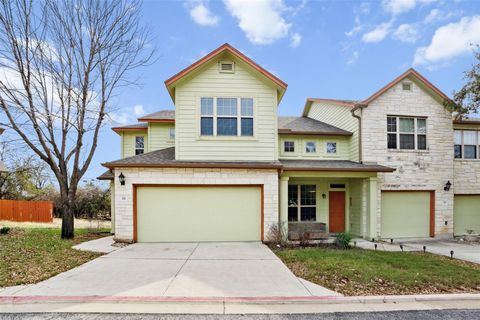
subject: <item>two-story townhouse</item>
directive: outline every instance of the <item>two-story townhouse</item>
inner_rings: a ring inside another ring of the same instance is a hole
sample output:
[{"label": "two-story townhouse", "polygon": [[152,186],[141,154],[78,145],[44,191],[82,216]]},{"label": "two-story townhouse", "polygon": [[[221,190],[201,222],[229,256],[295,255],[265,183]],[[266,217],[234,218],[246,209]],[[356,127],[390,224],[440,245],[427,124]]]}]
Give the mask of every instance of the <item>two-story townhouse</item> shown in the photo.
[{"label": "two-story townhouse", "polygon": [[[287,87],[284,82],[229,45],[225,44],[164,82],[175,106],[175,111],[164,110],[141,118],[137,124],[113,128],[122,138],[122,159],[103,164],[110,170],[98,178],[111,180],[113,225],[116,239],[126,241],[264,241],[275,228],[294,239],[296,231],[307,230],[333,234],[349,230],[354,236],[373,238],[452,236],[454,225],[476,229],[475,223],[480,217],[474,208],[480,204],[478,196],[464,196],[464,194],[480,194],[473,182],[477,181],[479,172],[475,161],[467,158],[471,156],[469,133],[461,132],[462,137],[456,149],[461,148],[460,158],[454,161],[454,127],[477,130],[479,123],[452,122],[451,116],[443,106],[443,100],[448,98],[414,70],[410,70],[364,101],[308,99],[301,117],[277,117],[277,108]],[[470,182],[456,182],[465,178],[460,175],[469,175]],[[478,160],[478,136],[475,145]]]}]

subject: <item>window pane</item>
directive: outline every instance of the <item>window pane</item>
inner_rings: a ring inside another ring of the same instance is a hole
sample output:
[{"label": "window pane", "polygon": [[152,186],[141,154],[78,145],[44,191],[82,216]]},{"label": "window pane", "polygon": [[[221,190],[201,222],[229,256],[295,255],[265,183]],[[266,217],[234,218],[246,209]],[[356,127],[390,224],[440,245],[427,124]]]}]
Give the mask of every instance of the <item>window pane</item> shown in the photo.
[{"label": "window pane", "polygon": [[455,144],[460,145],[462,144],[462,131],[460,130],[455,130],[454,133],[454,138]]},{"label": "window pane", "polygon": [[396,120],[398,120],[394,117],[387,117],[387,131],[390,132],[395,132],[397,131]]},{"label": "window pane", "polygon": [[314,142],[307,142],[306,145],[306,152],[309,153],[315,153],[316,151],[316,143]]},{"label": "window pane", "polygon": [[463,140],[464,138],[463,144],[466,145],[475,145],[478,143],[476,142],[477,132],[475,131],[463,131]]},{"label": "window pane", "polygon": [[426,119],[417,119],[417,133],[424,134],[426,133]]},{"label": "window pane", "polygon": [[417,138],[417,145],[418,143],[417,149],[422,150],[426,150],[426,135],[418,135]]},{"label": "window pane", "polygon": [[406,134],[400,134],[400,149],[413,149],[415,148],[414,141],[414,135]]},{"label": "window pane", "polygon": [[142,136],[137,136],[139,137],[135,137],[135,148],[138,149],[143,149],[144,147],[144,137]]},{"label": "window pane", "polygon": [[301,185],[300,195],[301,197],[300,202],[301,200],[301,205],[316,205],[316,186],[314,185]]},{"label": "window pane", "polygon": [[464,145],[464,158],[467,159],[476,159],[476,146]]},{"label": "window pane", "polygon": [[288,188],[288,206],[298,206],[298,186],[296,185],[289,185]]},{"label": "window pane", "polygon": [[201,120],[201,135],[209,136],[213,135],[213,118],[209,117],[202,117]]},{"label": "window pane", "polygon": [[241,115],[244,116],[253,116],[253,99],[251,98],[241,98]]},{"label": "window pane", "polygon": [[298,221],[298,207],[289,207],[288,210],[288,221],[290,222],[294,222]]},{"label": "window pane", "polygon": [[285,141],[284,144],[284,152],[295,152],[294,142],[292,141]]},{"label": "window pane", "polygon": [[175,137],[175,130],[174,128],[170,128],[169,131],[169,133],[170,139],[174,139]]},{"label": "window pane", "polygon": [[253,118],[242,118],[241,121],[241,135],[244,136],[253,136]]},{"label": "window pane", "polygon": [[397,141],[396,134],[388,134],[387,137],[387,144],[389,149],[397,149]]},{"label": "window pane", "polygon": [[454,148],[454,157],[458,159],[462,158],[462,149],[461,145],[455,145]]},{"label": "window pane", "polygon": [[232,136],[236,136],[237,134],[237,118],[217,118],[217,135]]},{"label": "window pane", "polygon": [[202,98],[201,99],[201,115],[213,115],[213,98],[209,98],[206,97]]},{"label": "window pane", "polygon": [[400,132],[414,132],[414,119],[412,118],[400,118]]},{"label": "window pane", "polygon": [[329,142],[327,143],[326,152],[332,154],[333,154],[337,152],[337,144],[334,142]]},{"label": "window pane", "polygon": [[302,207],[301,210],[301,221],[316,221],[316,207]]},{"label": "window pane", "polygon": [[222,116],[236,116],[237,114],[237,99],[235,98],[217,98],[217,115]]}]

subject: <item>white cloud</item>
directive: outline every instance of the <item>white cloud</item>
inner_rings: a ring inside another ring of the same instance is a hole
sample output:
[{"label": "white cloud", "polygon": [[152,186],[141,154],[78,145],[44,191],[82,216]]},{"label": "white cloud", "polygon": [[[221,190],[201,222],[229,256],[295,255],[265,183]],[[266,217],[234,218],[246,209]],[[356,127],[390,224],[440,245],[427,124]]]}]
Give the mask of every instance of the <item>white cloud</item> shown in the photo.
[{"label": "white cloud", "polygon": [[413,43],[417,41],[419,39],[420,35],[418,31],[416,26],[412,24],[401,24],[396,30],[393,35],[397,39],[403,42],[409,43]]},{"label": "white cloud", "polygon": [[357,15],[355,18],[355,24],[353,28],[350,31],[346,32],[345,33],[346,36],[351,37],[360,32],[364,29],[364,26],[361,24],[360,19]]},{"label": "white cloud", "polygon": [[214,15],[209,9],[203,1],[195,1],[188,4],[190,16],[197,24],[204,26],[213,26],[217,25],[219,21],[219,17]]},{"label": "white cloud", "polygon": [[428,24],[446,20],[450,19],[454,17],[461,16],[464,12],[461,10],[454,11],[450,10],[448,12],[444,12],[437,8],[431,10],[427,16],[425,17],[424,22]]},{"label": "white cloud", "polygon": [[137,116],[141,116],[145,114],[145,112],[143,106],[144,105],[136,105],[133,107],[133,111],[136,117]]},{"label": "white cloud", "polygon": [[394,15],[396,15],[407,12],[413,9],[418,5],[416,4],[427,4],[437,1],[435,0],[384,0],[382,3],[384,10]]},{"label": "white cloud", "polygon": [[108,114],[111,121],[112,122],[119,125],[125,125],[129,123],[130,121],[130,114],[126,112],[121,112],[119,113],[113,112],[108,113]]},{"label": "white cloud", "polygon": [[289,31],[291,24],[286,22],[282,15],[286,9],[282,0],[224,0],[225,5],[230,14],[238,19],[240,28],[244,31],[249,41],[255,44],[270,44],[281,38],[288,36]]},{"label": "white cloud", "polygon": [[460,20],[460,21],[448,24],[441,27],[436,30],[429,45],[417,49],[414,58],[414,64],[417,65],[422,64],[431,66],[435,64],[448,62],[448,60],[460,55],[468,53],[472,48],[472,44],[476,44],[480,43],[480,15],[475,16],[465,17]]},{"label": "white cloud", "polygon": [[377,43],[381,41],[390,33],[391,23],[392,22],[387,22],[389,23],[383,23],[379,25],[376,26],[372,31],[365,33],[362,37],[362,41],[368,43]]},{"label": "white cloud", "polygon": [[291,35],[291,39],[290,46],[294,48],[298,47],[300,45],[302,38],[302,36],[298,33],[294,33]]},{"label": "white cloud", "polygon": [[358,51],[354,51],[347,61],[348,66],[349,65],[352,65],[356,63],[358,61],[359,57],[359,53]]}]

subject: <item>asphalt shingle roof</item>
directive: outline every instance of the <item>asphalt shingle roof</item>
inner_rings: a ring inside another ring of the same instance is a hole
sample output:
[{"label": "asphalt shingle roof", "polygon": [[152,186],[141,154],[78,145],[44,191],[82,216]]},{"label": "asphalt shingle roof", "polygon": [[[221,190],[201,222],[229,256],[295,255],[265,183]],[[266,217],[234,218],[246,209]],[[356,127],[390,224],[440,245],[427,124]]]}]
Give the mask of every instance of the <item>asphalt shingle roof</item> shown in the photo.
[{"label": "asphalt shingle roof", "polygon": [[346,160],[280,160],[283,166],[283,169],[287,171],[289,170],[294,171],[346,171],[373,172],[391,172],[396,169],[376,164],[368,164],[362,163]]},{"label": "asphalt shingle roof", "polygon": [[112,130],[121,129],[144,129],[148,128],[148,123],[137,123],[135,124],[134,124],[122,126],[113,127]]},{"label": "asphalt shingle roof", "polygon": [[96,178],[99,180],[113,180],[114,178],[114,177],[113,173],[109,170],[107,170],[107,171],[103,173],[99,176]]},{"label": "asphalt shingle roof", "polygon": [[311,134],[334,135],[351,136],[352,132],[347,131],[326,123],[306,117],[278,117],[278,132],[286,134],[290,133],[293,134]]},{"label": "asphalt shingle roof", "polygon": [[139,120],[175,120],[175,111],[173,110],[161,110],[157,112],[156,112],[140,117]]}]

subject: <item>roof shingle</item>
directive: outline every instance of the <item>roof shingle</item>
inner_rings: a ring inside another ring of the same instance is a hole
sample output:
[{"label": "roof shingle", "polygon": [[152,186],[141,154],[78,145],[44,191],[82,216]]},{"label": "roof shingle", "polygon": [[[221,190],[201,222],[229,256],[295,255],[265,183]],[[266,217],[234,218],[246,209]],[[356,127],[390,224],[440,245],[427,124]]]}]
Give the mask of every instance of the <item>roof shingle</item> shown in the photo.
[{"label": "roof shingle", "polygon": [[351,136],[352,132],[347,131],[326,123],[306,117],[278,117],[278,132],[282,134],[305,134],[326,135],[330,135]]},{"label": "roof shingle", "polygon": [[144,121],[146,122],[154,120],[161,120],[169,122],[175,121],[175,111],[173,110],[160,110],[160,111],[149,114],[142,117],[138,118],[138,121]]}]

